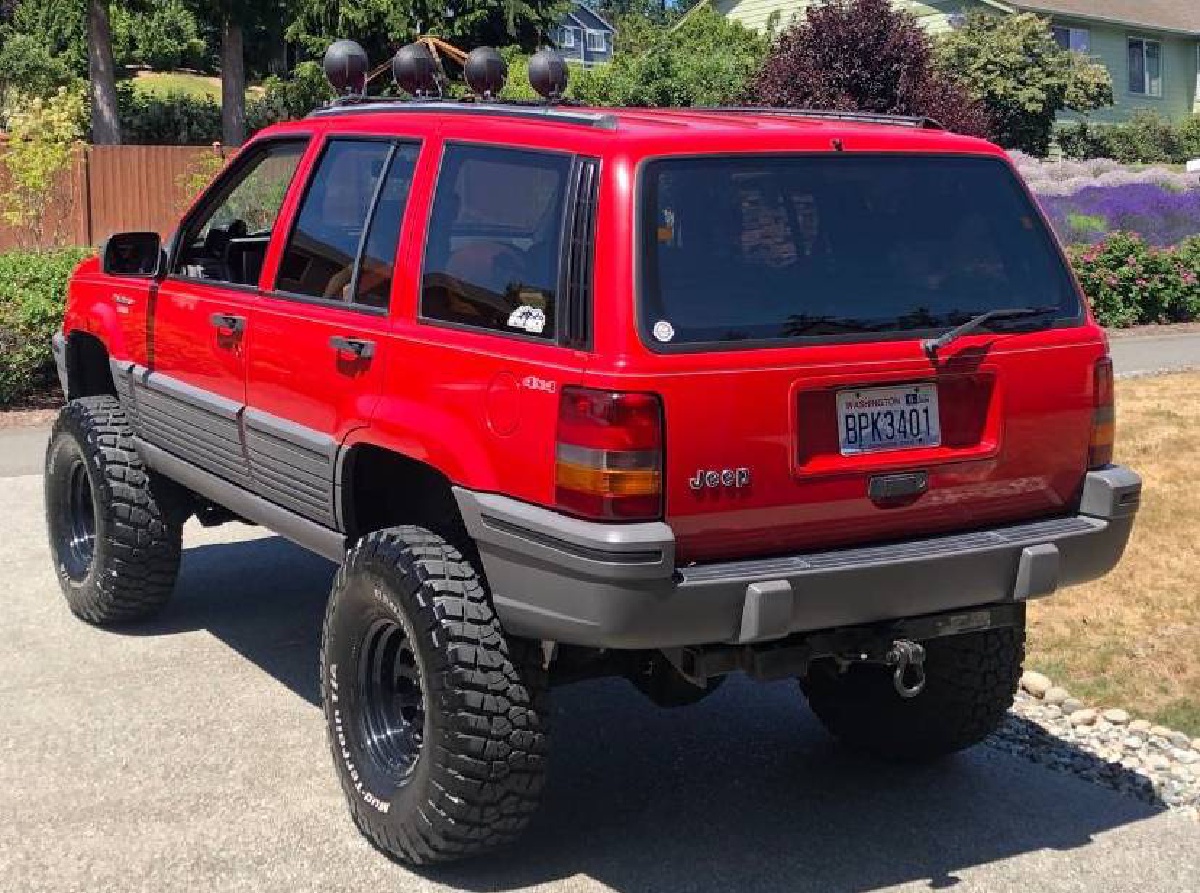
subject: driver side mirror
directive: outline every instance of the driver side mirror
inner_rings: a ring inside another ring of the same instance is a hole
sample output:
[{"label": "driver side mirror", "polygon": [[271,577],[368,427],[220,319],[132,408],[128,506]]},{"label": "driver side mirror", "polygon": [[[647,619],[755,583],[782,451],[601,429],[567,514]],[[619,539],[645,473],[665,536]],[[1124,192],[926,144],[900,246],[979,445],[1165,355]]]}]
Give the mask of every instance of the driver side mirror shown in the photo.
[{"label": "driver side mirror", "polygon": [[103,243],[100,250],[102,271],[108,275],[128,277],[153,278],[158,275],[164,264],[164,254],[160,236],[153,232],[127,232],[113,235]]}]

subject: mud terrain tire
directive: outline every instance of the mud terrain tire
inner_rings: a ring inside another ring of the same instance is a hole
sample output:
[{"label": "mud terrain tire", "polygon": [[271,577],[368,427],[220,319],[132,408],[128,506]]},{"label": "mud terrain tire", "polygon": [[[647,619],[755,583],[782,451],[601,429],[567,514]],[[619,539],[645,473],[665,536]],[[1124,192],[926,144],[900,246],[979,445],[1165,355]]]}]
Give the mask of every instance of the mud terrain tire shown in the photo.
[{"label": "mud terrain tire", "polygon": [[1023,625],[926,641],[926,688],[912,699],[901,698],[893,688],[890,669],[874,665],[855,665],[840,675],[830,661],[823,661],[800,683],[816,716],[834,736],[849,746],[892,761],[917,762],[933,760],[977,744],[998,727],[1012,703],[1021,672],[1024,653],[1025,631]]},{"label": "mud terrain tire", "polygon": [[405,526],[369,533],[352,548],[334,582],[324,622],[321,656],[322,698],[334,763],[355,824],[382,851],[408,864],[427,864],[476,855],[513,840],[524,830],[537,806],[543,786],[547,748],[548,684],[537,649],[527,642],[506,639],[476,571],[447,540],[422,528]]},{"label": "mud terrain tire", "polygon": [[170,599],[180,565],[182,517],[172,507],[181,501],[174,484],[153,474],[142,462],[133,445],[133,432],[117,399],[107,395],[72,400],[59,414],[47,449],[44,491],[51,552],[59,582],[71,611],[83,620],[100,626],[146,619],[159,611]]}]

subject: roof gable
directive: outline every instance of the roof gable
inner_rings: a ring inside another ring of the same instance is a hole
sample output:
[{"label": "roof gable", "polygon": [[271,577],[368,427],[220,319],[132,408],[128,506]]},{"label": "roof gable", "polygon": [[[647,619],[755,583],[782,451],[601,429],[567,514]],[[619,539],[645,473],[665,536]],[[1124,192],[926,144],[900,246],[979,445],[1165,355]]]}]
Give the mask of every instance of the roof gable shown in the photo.
[{"label": "roof gable", "polygon": [[563,21],[570,20],[582,27],[593,30],[600,30],[616,34],[616,29],[596,12],[586,5],[578,2],[573,4],[569,11],[565,15]]}]

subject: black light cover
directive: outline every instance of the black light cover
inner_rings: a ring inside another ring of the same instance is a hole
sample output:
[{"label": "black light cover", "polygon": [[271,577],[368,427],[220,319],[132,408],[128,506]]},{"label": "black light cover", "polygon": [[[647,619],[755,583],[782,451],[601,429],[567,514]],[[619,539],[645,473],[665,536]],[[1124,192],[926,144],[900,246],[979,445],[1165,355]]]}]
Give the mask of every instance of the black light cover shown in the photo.
[{"label": "black light cover", "polygon": [[567,87],[569,74],[567,64],[560,54],[550,48],[544,48],[533,55],[528,62],[528,76],[531,87],[540,95],[548,101],[555,101],[561,99]]},{"label": "black light cover", "polygon": [[440,92],[437,81],[437,65],[432,53],[426,45],[418,42],[409,44],[401,48],[394,57],[392,63],[393,74],[398,87],[413,96],[418,97],[434,95]]},{"label": "black light cover", "polygon": [[489,47],[479,47],[468,54],[464,63],[464,74],[470,88],[479,98],[490,99],[495,98],[504,87],[507,77],[507,65],[498,51]]},{"label": "black light cover", "polygon": [[324,55],[323,66],[327,78],[337,93],[342,95],[361,94],[365,92],[367,71],[369,64],[367,55],[363,48],[355,41],[343,39],[332,43]]}]

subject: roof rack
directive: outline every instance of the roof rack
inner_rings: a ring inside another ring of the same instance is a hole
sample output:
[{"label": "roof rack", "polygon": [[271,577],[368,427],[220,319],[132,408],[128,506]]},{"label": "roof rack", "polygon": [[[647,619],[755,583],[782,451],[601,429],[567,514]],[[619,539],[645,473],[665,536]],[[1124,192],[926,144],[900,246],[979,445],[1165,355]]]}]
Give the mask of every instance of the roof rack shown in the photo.
[{"label": "roof rack", "polygon": [[557,106],[427,100],[374,101],[338,104],[313,111],[308,117],[327,117],[351,114],[370,114],[411,112],[418,113],[454,114],[512,117],[612,130],[617,128],[617,119],[614,115],[598,112],[566,109]]},{"label": "roof rack", "polygon": [[934,119],[924,116],[907,116],[868,112],[816,109],[802,109],[770,107],[739,106],[741,107],[693,107],[690,111],[749,114],[760,115],[824,119],[926,129],[945,130],[944,126]]}]

